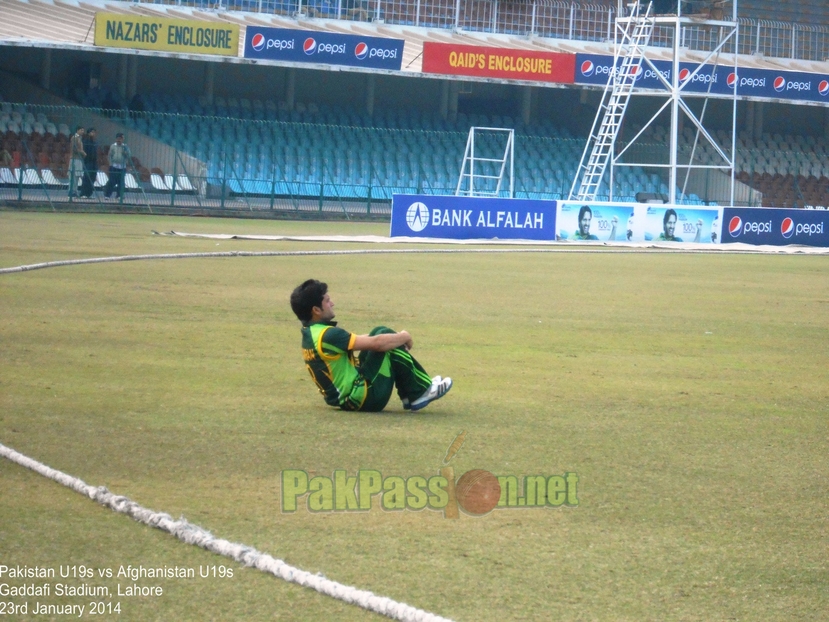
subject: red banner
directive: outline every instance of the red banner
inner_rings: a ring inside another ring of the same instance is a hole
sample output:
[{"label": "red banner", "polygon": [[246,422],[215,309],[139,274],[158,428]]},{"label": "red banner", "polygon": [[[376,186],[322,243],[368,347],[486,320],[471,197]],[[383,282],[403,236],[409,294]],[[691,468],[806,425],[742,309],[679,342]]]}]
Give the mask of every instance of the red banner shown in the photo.
[{"label": "red banner", "polygon": [[575,80],[575,54],[449,44],[424,41],[422,69],[424,73],[434,73],[448,75],[459,75],[529,81],[537,81],[572,84]]}]

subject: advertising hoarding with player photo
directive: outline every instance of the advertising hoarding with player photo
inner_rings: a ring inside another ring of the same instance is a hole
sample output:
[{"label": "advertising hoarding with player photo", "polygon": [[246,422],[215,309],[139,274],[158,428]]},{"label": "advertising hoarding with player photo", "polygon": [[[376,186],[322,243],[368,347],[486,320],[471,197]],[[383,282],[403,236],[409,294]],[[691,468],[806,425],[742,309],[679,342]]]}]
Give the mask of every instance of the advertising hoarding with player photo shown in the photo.
[{"label": "advertising hoarding with player photo", "polygon": [[556,224],[556,240],[573,242],[590,241],[617,242],[672,242],[719,243],[721,239],[721,208],[708,208],[693,206],[655,206],[635,203],[567,202],[561,201],[558,205]]},{"label": "advertising hoarding with player photo", "polygon": [[708,244],[721,242],[722,208],[691,207],[678,205],[670,206],[640,206],[645,212],[643,241],[666,242],[684,242]]},{"label": "advertising hoarding with player photo", "polygon": [[559,202],[556,223],[556,240],[563,241],[603,241],[607,242],[628,241],[632,240],[631,233],[634,214],[633,204],[617,204],[573,202]]},{"label": "advertising hoarding with player photo", "polygon": [[829,213],[821,210],[762,208],[737,208],[635,203],[611,203],[420,195],[394,195],[392,203],[391,237],[412,237],[446,239],[484,239],[529,240],[566,243],[589,241],[621,244],[649,242],[671,244],[709,244],[732,243],[787,245],[829,246]]}]

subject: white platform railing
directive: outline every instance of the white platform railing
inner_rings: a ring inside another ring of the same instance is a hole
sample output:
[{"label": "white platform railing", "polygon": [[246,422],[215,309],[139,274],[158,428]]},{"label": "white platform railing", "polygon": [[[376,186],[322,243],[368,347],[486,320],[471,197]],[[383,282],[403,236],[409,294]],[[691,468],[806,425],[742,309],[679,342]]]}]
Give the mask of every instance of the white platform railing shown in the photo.
[{"label": "white platform railing", "polygon": [[[525,36],[534,36],[570,40],[611,41],[616,9],[608,4],[595,4],[554,0],[513,1],[497,0],[175,0],[137,0],[142,2],[194,7],[202,10],[219,11],[230,10],[295,17],[345,20]],[[821,61],[829,59],[829,24],[804,24],[739,17],[741,32],[739,53],[779,58]],[[712,27],[702,24],[683,27],[683,45],[692,50],[709,51],[717,39]],[[655,30],[653,45],[670,47],[673,28]]]}]

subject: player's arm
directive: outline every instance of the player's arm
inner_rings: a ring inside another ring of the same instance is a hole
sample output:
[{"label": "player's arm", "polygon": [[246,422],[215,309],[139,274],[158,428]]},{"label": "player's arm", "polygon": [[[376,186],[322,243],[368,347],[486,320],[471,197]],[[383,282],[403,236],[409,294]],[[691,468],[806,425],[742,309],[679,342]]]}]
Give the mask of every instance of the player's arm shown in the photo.
[{"label": "player's arm", "polygon": [[616,235],[618,220],[618,216],[613,216],[612,221],[611,219],[612,228],[607,241],[616,241]]},{"label": "player's arm", "polygon": [[694,239],[694,243],[699,243],[701,240],[701,234],[703,226],[703,222],[702,219],[699,219],[696,224],[696,234]]},{"label": "player's arm", "polygon": [[373,336],[367,335],[356,335],[352,350],[367,351],[385,352],[403,346],[410,350],[414,342],[408,332],[404,330],[397,333],[378,334]]}]

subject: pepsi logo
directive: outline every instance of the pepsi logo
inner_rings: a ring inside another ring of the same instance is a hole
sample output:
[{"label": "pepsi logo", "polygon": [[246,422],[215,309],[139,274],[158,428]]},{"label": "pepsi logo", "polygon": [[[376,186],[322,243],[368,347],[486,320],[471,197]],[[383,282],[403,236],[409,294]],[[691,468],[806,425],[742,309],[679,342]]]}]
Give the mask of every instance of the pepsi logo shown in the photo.
[{"label": "pepsi logo", "polygon": [[741,217],[735,216],[730,220],[728,229],[731,236],[733,237],[737,237],[740,235],[742,228],[742,222]]},{"label": "pepsi logo", "polygon": [[304,41],[303,46],[303,50],[306,55],[311,55],[315,53],[317,45],[316,39],[309,37]]},{"label": "pepsi logo", "polygon": [[679,80],[682,82],[686,81],[690,75],[690,70],[686,68],[684,68],[680,70],[679,75]]},{"label": "pepsi logo", "polygon": [[585,60],[581,65],[581,74],[586,77],[590,76],[594,73],[595,69],[593,62],[589,60]]},{"label": "pepsi logo", "polygon": [[773,83],[773,87],[777,92],[781,92],[785,90],[786,84],[786,80],[783,76],[779,76],[774,79]]},{"label": "pepsi logo", "polygon": [[737,82],[737,74],[733,72],[732,72],[728,75],[727,80],[727,86],[730,88],[734,88]]},{"label": "pepsi logo", "polygon": [[355,52],[355,57],[359,60],[365,59],[368,54],[369,50],[368,45],[364,42],[360,42],[356,45]]},{"label": "pepsi logo", "polygon": [[262,33],[256,33],[251,40],[251,46],[253,50],[259,52],[264,48],[266,43],[266,39]]},{"label": "pepsi logo", "polygon": [[825,80],[824,80],[820,82],[818,87],[818,91],[820,95],[825,97],[829,92],[829,81]]},{"label": "pepsi logo", "polygon": [[645,72],[643,71],[642,70],[641,66],[632,66],[630,69],[630,75],[633,75],[635,80],[640,80],[643,76]]},{"label": "pepsi logo", "polygon": [[788,239],[793,235],[795,227],[791,217],[785,217],[781,224],[781,234],[784,238]]}]

